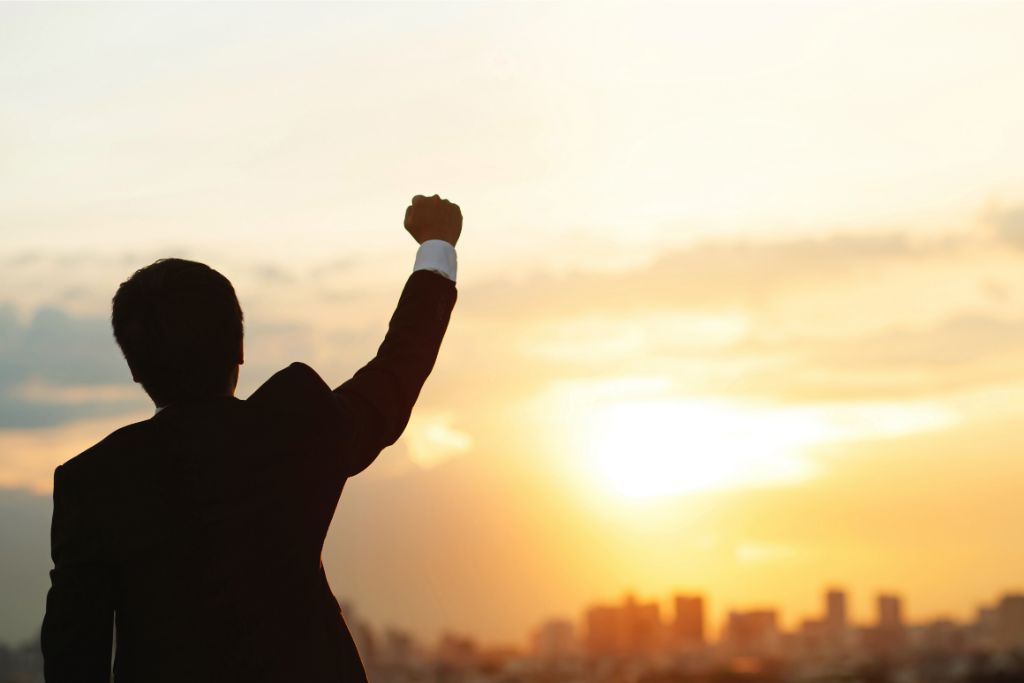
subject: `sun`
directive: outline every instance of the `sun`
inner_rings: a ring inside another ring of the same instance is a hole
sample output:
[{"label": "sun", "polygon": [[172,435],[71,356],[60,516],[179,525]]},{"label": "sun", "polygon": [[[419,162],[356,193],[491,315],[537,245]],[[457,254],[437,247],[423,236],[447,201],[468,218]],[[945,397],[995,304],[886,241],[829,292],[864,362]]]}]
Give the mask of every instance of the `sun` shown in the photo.
[{"label": "sun", "polygon": [[705,396],[672,396],[672,382],[662,378],[622,377],[608,380],[566,383],[552,388],[537,405],[540,431],[561,436],[552,440],[566,456],[567,475],[589,493],[604,498],[610,491],[625,498],[642,499],[718,490],[789,485],[806,482],[829,468],[831,460],[842,455],[845,444],[903,437],[911,434],[949,428],[962,419],[955,410],[929,402],[879,402],[780,404]]},{"label": "sun", "polygon": [[819,439],[820,429],[812,421],[711,401],[654,400],[623,402],[597,408],[588,416],[584,449],[585,467],[600,479],[602,484],[625,496],[641,498],[755,485],[801,481],[813,473],[813,465],[802,454],[803,448]]}]

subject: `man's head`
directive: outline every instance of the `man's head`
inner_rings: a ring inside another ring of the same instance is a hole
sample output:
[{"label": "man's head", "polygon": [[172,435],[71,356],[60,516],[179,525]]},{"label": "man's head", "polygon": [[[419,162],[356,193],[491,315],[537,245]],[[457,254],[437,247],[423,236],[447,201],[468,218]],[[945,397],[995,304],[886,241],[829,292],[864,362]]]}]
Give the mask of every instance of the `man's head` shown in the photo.
[{"label": "man's head", "polygon": [[113,299],[112,320],[114,335],[126,359],[135,381],[139,382],[158,406],[191,399],[232,394],[238,379],[238,367],[242,362],[243,314],[230,281],[218,272],[201,263],[169,257],[137,271],[119,287]]}]

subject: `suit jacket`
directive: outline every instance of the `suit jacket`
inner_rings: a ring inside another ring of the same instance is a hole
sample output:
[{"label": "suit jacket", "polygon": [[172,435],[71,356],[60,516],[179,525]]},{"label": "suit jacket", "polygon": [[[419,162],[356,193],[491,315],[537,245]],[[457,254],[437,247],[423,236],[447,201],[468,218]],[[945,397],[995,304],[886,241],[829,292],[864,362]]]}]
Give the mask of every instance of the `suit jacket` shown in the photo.
[{"label": "suit jacket", "polygon": [[170,405],[148,420],[124,427],[55,470],[51,540],[53,565],[42,633],[46,680],[109,682],[113,627],[116,621],[115,681],[126,683],[161,681],[210,681],[355,682],[367,680],[361,661],[325,575],[321,559],[322,545],[346,480],[364,469],[403,432],[423,383],[432,369],[457,296],[454,283],[435,273],[421,270],[410,275],[377,356],[333,392],[311,367],[297,362],[275,374],[246,400],[226,396]]}]

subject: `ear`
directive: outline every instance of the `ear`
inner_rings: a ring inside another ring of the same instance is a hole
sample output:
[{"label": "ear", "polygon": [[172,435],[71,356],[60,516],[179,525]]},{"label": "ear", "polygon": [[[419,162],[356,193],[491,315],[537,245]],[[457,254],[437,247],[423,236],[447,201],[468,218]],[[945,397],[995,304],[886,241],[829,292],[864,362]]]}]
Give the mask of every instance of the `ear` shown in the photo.
[{"label": "ear", "polygon": [[240,339],[238,354],[238,364],[240,365],[244,364],[244,342]]}]

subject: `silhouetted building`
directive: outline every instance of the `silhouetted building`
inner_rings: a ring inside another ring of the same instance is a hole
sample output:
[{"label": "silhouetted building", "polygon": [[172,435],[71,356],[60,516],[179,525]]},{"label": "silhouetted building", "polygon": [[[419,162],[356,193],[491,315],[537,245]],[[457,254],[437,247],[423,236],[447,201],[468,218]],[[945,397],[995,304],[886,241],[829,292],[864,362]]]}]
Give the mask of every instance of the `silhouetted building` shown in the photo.
[{"label": "silhouetted building", "polygon": [[825,599],[825,609],[824,626],[826,633],[826,654],[837,656],[845,654],[849,648],[850,633],[847,608],[847,596],[845,591],[838,589],[831,589],[826,592]]},{"label": "silhouetted building", "polygon": [[42,653],[39,638],[37,637],[21,645],[12,647],[0,642],[0,680],[4,683],[43,683],[43,668]]},{"label": "silhouetted building", "polygon": [[622,606],[596,606],[587,610],[585,642],[588,653],[594,656],[634,654],[648,654],[654,652],[660,645],[661,622],[657,603],[638,603],[633,596],[627,596]]},{"label": "silhouetted building", "polygon": [[888,594],[880,594],[877,599],[877,625],[867,633],[869,648],[875,655],[889,657],[895,656],[907,646],[907,638],[903,615],[902,600],[899,596]]},{"label": "silhouetted building", "polygon": [[630,652],[643,653],[649,653],[655,651],[660,644],[661,624],[659,605],[655,602],[645,603],[639,603],[631,596],[626,599],[625,607],[626,617],[626,637],[627,647]]},{"label": "silhouetted building", "polygon": [[672,635],[675,642],[682,645],[701,645],[705,642],[704,621],[704,599],[700,596],[692,596],[676,595],[674,599],[675,617],[672,626]]},{"label": "silhouetted building", "polygon": [[444,634],[440,640],[436,655],[437,660],[446,665],[456,668],[469,668],[476,665],[478,653],[477,643],[472,638],[449,634]]},{"label": "silhouetted building", "polygon": [[982,606],[978,608],[972,636],[974,644],[981,650],[992,650],[996,649],[996,630],[997,610],[992,607]]},{"label": "silhouetted building", "polygon": [[961,625],[949,619],[939,619],[918,626],[913,629],[913,645],[916,649],[925,653],[936,654],[936,653],[951,654],[965,652],[969,645],[967,629]]},{"label": "silhouetted building", "polygon": [[904,628],[902,609],[902,601],[899,596],[887,594],[880,594],[878,597],[878,627],[882,629],[893,630]]},{"label": "silhouetted building", "polygon": [[600,656],[617,653],[620,649],[620,608],[611,606],[595,606],[588,609],[585,618],[585,643],[587,652],[593,656]]},{"label": "silhouetted building", "polygon": [[536,657],[547,660],[556,660],[568,657],[577,652],[577,646],[574,626],[569,620],[555,619],[546,622],[537,628],[532,637],[532,652]]},{"label": "silhouetted building", "polygon": [[798,633],[799,652],[803,657],[819,658],[826,654],[829,648],[829,639],[825,622],[821,620],[807,619],[801,623]]},{"label": "silhouetted building", "polygon": [[383,664],[400,667],[409,667],[417,663],[421,655],[415,639],[412,634],[402,630],[392,628],[385,631],[381,648],[380,659]]},{"label": "silhouetted building", "polygon": [[847,597],[845,591],[833,589],[826,592],[826,614],[825,621],[829,629],[834,632],[840,632],[846,629],[847,625]]},{"label": "silhouetted building", "polygon": [[752,611],[733,611],[729,613],[726,631],[726,639],[733,654],[743,656],[754,656],[765,657],[778,655],[780,640],[780,635],[777,620],[777,613],[773,610],[754,610]]},{"label": "silhouetted building", "polygon": [[995,618],[995,641],[998,648],[1005,649],[1024,649],[1024,594],[1011,594],[1003,597],[996,609]]}]

